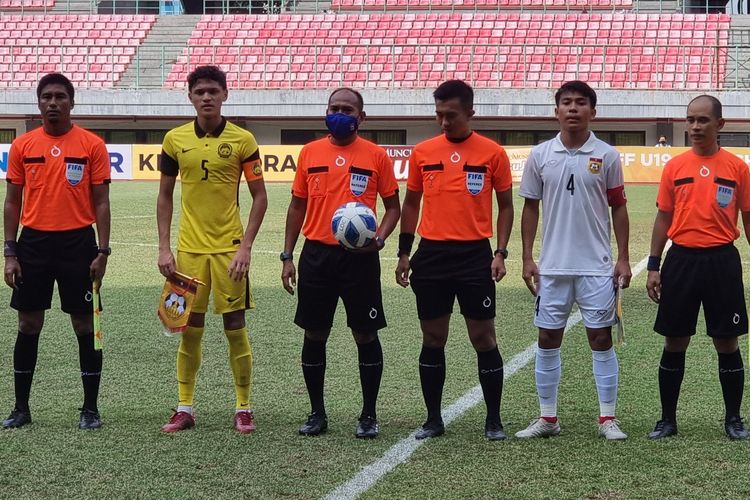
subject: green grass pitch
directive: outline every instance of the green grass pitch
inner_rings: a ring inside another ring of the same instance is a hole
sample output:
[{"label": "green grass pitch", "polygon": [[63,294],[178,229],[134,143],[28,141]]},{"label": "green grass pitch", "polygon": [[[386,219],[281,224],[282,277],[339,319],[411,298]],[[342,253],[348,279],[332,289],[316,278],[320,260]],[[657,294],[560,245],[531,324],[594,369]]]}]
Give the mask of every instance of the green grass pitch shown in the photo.
[{"label": "green grass pitch", "polygon": [[[251,274],[257,309],[247,314],[254,351],[254,401],[259,431],[246,437],[232,431],[233,387],[220,318],[209,314],[196,398],[197,428],[173,436],[158,431],[176,404],[175,360],[177,340],[164,337],[154,311],[163,282],[156,268],[157,244],[155,209],[157,182],[123,182],[112,184],[113,252],[102,289],[105,365],[100,402],[104,428],[86,432],[77,430],[78,408],[82,400],[76,345],[67,317],[60,312],[58,300],[47,315],[31,401],[34,423],[23,429],[0,432],[0,498],[319,498],[354,475],[423,423],[424,413],[416,366],[421,340],[412,292],[394,285],[396,238],[389,240],[382,255],[385,308],[390,326],[381,333],[386,367],[379,402],[381,438],[369,442],[352,437],[361,402],[355,347],[340,307],[329,344],[326,398],[331,429],[320,438],[299,437],[296,431],[309,409],[299,362],[302,333],[293,323],[295,300],[280,288],[280,260],[289,184],[268,185],[270,207],[253,251]],[[687,368],[678,414],[681,435],[663,442],[650,442],[645,436],[659,416],[657,370],[662,340],[651,330],[657,307],[647,299],[643,272],[625,293],[626,345],[618,350],[622,374],[618,410],[627,442],[607,443],[596,436],[597,403],[589,351],[581,324],[572,329],[564,342],[559,411],[563,432],[559,438],[529,442],[513,439],[491,443],[483,440],[484,407],[478,405],[454,422],[443,437],[431,441],[362,496],[366,498],[577,498],[604,499],[667,498],[750,498],[750,483],[746,475],[750,443],[728,442],[723,433],[723,409],[715,356],[702,324],[687,357]],[[507,276],[498,287],[497,333],[505,362],[534,342],[536,333],[531,321],[533,302],[520,277],[520,198],[514,194],[516,212]],[[477,384],[476,361],[459,314],[455,315],[447,351],[448,373],[444,402],[446,406]],[[502,414],[509,435],[525,426],[538,413],[532,362],[506,381]],[[632,266],[648,255],[656,186],[629,186]],[[13,405],[12,358],[17,315],[8,307],[10,290],[3,286],[0,293],[0,410],[3,418]],[[746,269],[750,269],[748,246],[744,236],[738,242]],[[250,201],[245,189],[241,201],[245,215]]]}]

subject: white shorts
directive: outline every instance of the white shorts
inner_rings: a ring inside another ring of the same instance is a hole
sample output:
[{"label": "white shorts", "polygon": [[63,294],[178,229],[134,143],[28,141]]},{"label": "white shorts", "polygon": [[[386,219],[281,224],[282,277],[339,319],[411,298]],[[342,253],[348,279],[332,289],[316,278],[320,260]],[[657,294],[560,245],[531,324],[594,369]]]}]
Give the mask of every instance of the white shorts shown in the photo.
[{"label": "white shorts", "polygon": [[565,327],[574,303],[578,304],[582,317],[584,325],[589,328],[604,328],[612,326],[616,323],[616,292],[612,276],[569,276],[547,275],[539,278],[535,308],[534,324],[538,327],[548,329],[560,329]]}]

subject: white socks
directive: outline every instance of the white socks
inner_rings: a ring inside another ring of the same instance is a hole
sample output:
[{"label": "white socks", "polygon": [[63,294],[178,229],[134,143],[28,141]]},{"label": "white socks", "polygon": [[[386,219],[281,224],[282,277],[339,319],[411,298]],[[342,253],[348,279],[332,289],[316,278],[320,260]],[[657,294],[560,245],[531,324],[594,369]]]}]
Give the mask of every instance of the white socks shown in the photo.
[{"label": "white socks", "polygon": [[535,363],[535,372],[536,384],[540,406],[540,417],[557,417],[557,401],[558,389],[561,377],[561,362],[560,349],[545,349],[537,348]]},{"label": "white socks", "polygon": [[177,410],[177,412],[185,412],[191,415],[193,415],[193,408],[192,406],[182,405],[178,405]]},{"label": "white socks", "polygon": [[619,366],[617,357],[613,347],[605,351],[592,351],[593,365],[593,372],[599,400],[600,408],[600,416],[605,417],[605,416],[614,417],[615,413],[617,397]]}]

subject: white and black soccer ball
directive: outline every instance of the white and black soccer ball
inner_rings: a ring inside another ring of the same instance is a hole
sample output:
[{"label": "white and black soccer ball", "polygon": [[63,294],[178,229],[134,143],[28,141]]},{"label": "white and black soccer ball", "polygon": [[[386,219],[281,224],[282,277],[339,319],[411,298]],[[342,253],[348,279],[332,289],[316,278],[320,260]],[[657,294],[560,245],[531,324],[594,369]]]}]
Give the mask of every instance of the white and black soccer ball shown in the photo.
[{"label": "white and black soccer ball", "polygon": [[367,205],[357,202],[350,202],[341,206],[334,212],[331,223],[332,231],[335,239],[344,246],[348,248],[361,248],[368,245],[372,241],[375,236],[377,228],[377,219],[375,213]]},{"label": "white and black soccer ball", "polygon": [[165,302],[165,307],[167,311],[173,311],[177,316],[181,316],[185,311],[185,297],[174,292],[170,292],[170,294],[166,297]]}]

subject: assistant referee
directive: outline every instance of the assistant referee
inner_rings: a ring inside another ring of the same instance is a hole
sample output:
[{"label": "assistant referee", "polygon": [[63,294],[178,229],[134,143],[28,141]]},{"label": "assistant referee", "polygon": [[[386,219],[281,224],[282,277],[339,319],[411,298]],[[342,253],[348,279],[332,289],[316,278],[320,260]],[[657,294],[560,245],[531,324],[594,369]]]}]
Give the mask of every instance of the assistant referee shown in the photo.
[{"label": "assistant referee", "polygon": [[[653,229],[648,267],[647,289],[650,298],[659,304],[654,330],[666,338],[659,368],[659,382],[662,416],[648,437],[659,439],[677,434],[676,409],[685,367],[685,355],[691,336],[695,334],[699,308],[703,305],[707,333],[712,339],[718,355],[719,375],[726,410],[725,431],[729,439],[747,439],[748,432],[739,415],[744,383],[744,366],[736,337],[748,333],[748,320],[745,300],[740,257],[732,242],[741,236],[736,224],[740,210],[746,234],[750,240],[750,173],[744,161],[718,146],[718,133],[724,125],[721,103],[713,96],[703,95],[691,100],[687,110],[687,130],[693,148],[667,162],[663,172],[657,198],[658,211]],[[660,272],[661,255],[668,237],[673,242]]]}]

